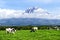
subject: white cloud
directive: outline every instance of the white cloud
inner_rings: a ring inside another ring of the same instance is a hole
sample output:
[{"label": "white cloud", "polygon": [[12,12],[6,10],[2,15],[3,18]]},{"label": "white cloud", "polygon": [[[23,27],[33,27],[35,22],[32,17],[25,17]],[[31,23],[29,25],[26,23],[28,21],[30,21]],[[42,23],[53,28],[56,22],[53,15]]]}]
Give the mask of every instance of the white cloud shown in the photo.
[{"label": "white cloud", "polygon": [[14,18],[15,17],[16,18],[20,16],[21,16],[21,15],[23,11],[22,10],[18,10],[6,9],[0,9],[0,18]]},{"label": "white cloud", "polygon": [[41,8],[39,8],[36,10],[33,11],[37,13],[38,12],[39,13],[48,11]]},{"label": "white cloud", "polygon": [[[0,19],[11,18],[39,18],[52,19],[60,19],[60,15],[49,14],[45,13],[44,9],[39,8],[41,9],[37,10],[34,10],[37,12],[35,13],[36,12],[32,13],[24,13],[24,11],[22,10],[18,10],[6,9],[0,9]],[[39,10],[43,12],[38,12]]]}]

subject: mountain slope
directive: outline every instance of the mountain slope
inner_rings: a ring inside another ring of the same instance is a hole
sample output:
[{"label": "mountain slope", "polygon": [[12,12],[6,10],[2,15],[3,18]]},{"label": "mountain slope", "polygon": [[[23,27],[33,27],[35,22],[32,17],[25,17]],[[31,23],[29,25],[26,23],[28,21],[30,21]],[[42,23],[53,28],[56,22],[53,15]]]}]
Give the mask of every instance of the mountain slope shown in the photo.
[{"label": "mountain slope", "polygon": [[60,20],[56,20],[56,19],[53,20],[49,19],[45,19],[33,18],[13,18],[11,19],[1,19],[0,21],[0,25],[13,25],[17,26],[26,25],[60,25]]}]

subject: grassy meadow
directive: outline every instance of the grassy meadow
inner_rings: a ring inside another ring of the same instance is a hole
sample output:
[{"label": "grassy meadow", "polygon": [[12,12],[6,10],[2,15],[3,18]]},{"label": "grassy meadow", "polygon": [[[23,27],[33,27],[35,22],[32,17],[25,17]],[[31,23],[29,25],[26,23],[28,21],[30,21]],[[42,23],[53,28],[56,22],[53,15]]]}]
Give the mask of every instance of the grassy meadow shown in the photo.
[{"label": "grassy meadow", "polygon": [[3,30],[0,30],[0,40],[60,40],[60,30],[56,31],[58,30],[39,30],[35,32],[30,32],[30,30],[17,30],[15,34],[5,34],[7,33]]}]

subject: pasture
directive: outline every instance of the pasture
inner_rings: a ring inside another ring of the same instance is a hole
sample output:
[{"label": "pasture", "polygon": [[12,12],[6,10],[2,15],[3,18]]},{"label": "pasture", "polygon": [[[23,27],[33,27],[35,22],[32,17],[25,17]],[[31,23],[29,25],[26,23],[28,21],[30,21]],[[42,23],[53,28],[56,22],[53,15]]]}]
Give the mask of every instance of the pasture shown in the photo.
[{"label": "pasture", "polygon": [[0,30],[0,40],[60,40],[60,30],[56,31],[58,30],[39,30],[35,32],[30,32],[30,30],[17,30],[15,34],[6,34],[5,30]]}]

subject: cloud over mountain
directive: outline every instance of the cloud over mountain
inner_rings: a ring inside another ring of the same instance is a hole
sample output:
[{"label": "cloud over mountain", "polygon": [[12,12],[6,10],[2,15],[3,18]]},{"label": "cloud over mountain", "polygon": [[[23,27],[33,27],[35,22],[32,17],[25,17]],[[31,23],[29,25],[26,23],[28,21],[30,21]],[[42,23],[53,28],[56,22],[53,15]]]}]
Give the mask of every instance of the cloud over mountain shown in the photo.
[{"label": "cloud over mountain", "polygon": [[37,8],[31,7],[33,8],[29,8],[24,11],[25,10],[19,10],[7,9],[1,9],[0,7],[0,19],[11,18],[38,18],[51,19],[60,19],[60,15],[57,15],[51,14],[46,10],[41,8]]}]

